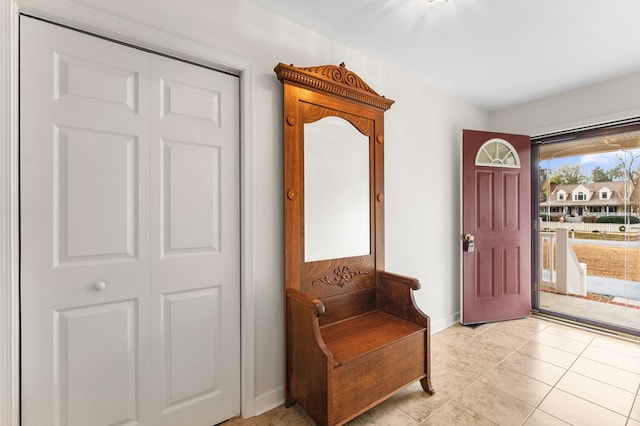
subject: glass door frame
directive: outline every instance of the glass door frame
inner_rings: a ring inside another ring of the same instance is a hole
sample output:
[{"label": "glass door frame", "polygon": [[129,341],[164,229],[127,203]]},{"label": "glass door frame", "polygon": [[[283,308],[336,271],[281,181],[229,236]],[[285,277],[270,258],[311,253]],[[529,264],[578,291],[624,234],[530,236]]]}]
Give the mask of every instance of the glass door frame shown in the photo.
[{"label": "glass door frame", "polygon": [[604,137],[621,133],[636,131],[640,131],[640,115],[631,118],[545,134],[531,137],[531,177],[532,236],[531,240],[532,244],[532,276],[531,295],[532,313],[554,318],[562,321],[608,331],[615,333],[640,337],[640,329],[634,329],[613,324],[605,323],[588,318],[568,314],[547,309],[540,306],[540,284],[541,280],[540,273],[540,240],[539,236],[540,228],[539,214],[540,194],[539,163],[539,152],[542,145],[596,137]]}]

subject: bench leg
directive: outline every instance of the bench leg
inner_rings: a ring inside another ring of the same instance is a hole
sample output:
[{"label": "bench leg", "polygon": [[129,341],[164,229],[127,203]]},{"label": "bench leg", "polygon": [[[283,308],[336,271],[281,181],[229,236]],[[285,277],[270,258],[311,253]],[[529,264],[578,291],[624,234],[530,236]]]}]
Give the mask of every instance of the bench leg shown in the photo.
[{"label": "bench leg", "polygon": [[424,391],[432,395],[436,392],[435,391],[432,386],[431,383],[430,377],[425,377],[420,380],[420,382],[422,387]]},{"label": "bench leg", "polygon": [[285,402],[285,407],[288,408],[296,404],[296,403],[295,399],[291,397],[291,395],[287,392],[286,391]]}]

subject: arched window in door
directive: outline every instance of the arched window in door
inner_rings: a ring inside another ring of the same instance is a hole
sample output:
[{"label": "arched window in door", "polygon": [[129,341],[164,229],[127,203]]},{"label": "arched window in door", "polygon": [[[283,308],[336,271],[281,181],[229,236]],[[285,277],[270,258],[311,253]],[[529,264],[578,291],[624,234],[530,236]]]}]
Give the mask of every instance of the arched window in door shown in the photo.
[{"label": "arched window in door", "polygon": [[476,156],[475,165],[478,166],[504,167],[511,168],[520,168],[520,160],[516,151],[510,143],[503,139],[498,138],[494,138],[487,141],[479,148]]}]

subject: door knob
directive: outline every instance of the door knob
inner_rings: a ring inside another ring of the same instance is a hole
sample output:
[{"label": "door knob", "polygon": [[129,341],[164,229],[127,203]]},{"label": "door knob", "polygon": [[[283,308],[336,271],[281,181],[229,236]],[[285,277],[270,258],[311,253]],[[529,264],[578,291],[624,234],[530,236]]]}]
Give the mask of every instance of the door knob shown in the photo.
[{"label": "door knob", "polygon": [[105,281],[96,281],[93,286],[93,288],[97,291],[101,291],[105,289],[106,289],[107,285]]},{"label": "door knob", "polygon": [[464,237],[463,246],[463,250],[466,252],[474,252],[474,236],[471,234],[466,234]]}]

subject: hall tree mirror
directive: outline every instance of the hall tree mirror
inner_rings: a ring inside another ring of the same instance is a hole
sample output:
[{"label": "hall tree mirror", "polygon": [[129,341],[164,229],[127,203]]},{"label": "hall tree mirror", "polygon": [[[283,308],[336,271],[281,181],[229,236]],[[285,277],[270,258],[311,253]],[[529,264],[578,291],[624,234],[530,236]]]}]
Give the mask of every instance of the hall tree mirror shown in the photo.
[{"label": "hall tree mirror", "polygon": [[304,124],[304,180],[305,196],[304,200],[305,246],[305,261],[310,261],[364,255],[368,255],[370,251],[370,194],[369,139],[342,117],[328,116],[317,121]]},{"label": "hall tree mirror", "polygon": [[359,77],[343,64],[302,68],[279,63],[274,70],[283,87],[285,267],[286,407],[298,403],[318,425],[342,425],[416,381],[420,381],[424,392],[433,393],[430,377],[430,320],[415,304],[412,292],[420,288],[419,280],[384,271],[384,149],[387,142],[384,136],[384,113],[395,102],[378,94]]}]

